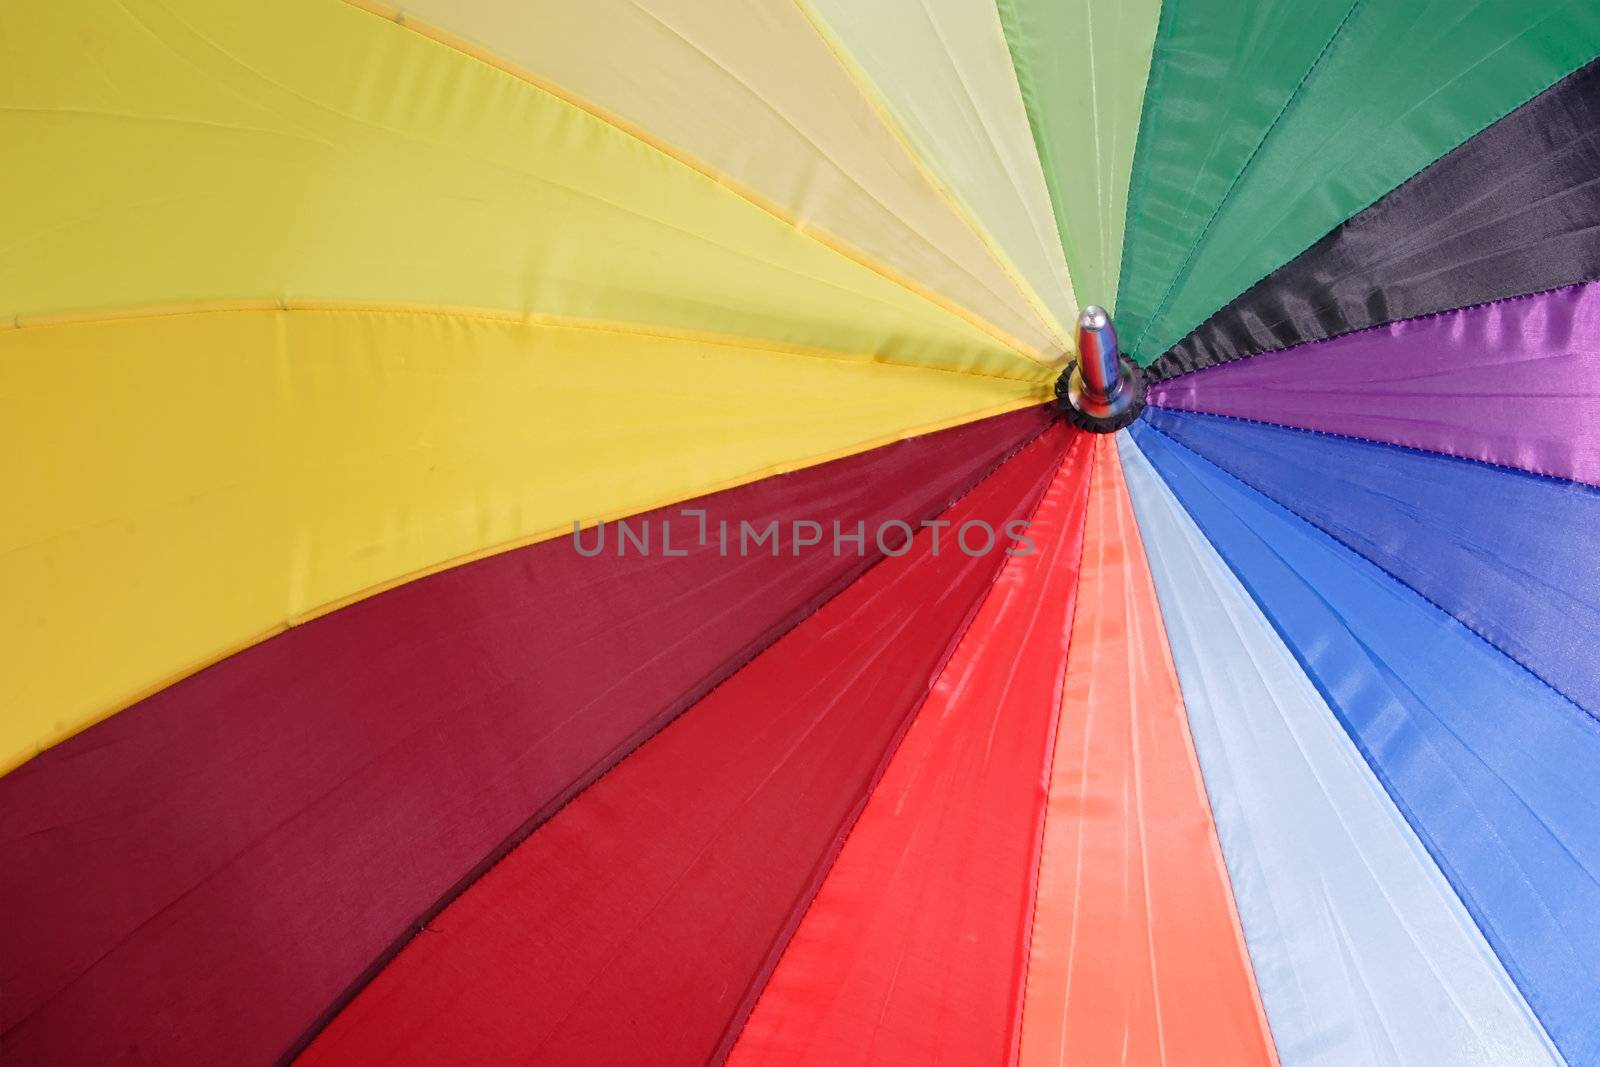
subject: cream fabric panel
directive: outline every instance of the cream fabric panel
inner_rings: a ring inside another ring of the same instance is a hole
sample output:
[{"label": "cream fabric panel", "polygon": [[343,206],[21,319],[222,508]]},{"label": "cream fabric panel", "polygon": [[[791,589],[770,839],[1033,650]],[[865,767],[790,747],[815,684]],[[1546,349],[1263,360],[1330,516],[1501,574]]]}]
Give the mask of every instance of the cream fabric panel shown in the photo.
[{"label": "cream fabric panel", "polygon": [[811,5],[876,88],[906,135],[1060,323],[1072,324],[1078,310],[1047,188],[995,0],[797,0]]},{"label": "cream fabric panel", "polygon": [[1052,353],[1060,348],[1059,333],[1048,329],[1026,295],[874,110],[826,39],[793,0],[412,0],[403,6],[408,25],[425,32],[441,31],[484,58],[545,81],[621,119],[748,190],[809,230],[854,250],[964,307],[1040,352]]}]

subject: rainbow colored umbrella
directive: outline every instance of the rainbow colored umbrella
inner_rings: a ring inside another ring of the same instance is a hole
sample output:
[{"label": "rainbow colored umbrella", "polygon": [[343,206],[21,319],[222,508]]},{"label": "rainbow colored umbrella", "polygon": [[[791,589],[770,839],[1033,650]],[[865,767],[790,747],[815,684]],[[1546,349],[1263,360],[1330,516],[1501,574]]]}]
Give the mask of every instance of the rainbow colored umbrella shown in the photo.
[{"label": "rainbow colored umbrella", "polygon": [[364,0],[18,0],[0,7],[0,773],[0,1061],[9,1064],[887,1064],[1600,1064],[1600,6],[1588,0],[417,0],[396,12]]}]

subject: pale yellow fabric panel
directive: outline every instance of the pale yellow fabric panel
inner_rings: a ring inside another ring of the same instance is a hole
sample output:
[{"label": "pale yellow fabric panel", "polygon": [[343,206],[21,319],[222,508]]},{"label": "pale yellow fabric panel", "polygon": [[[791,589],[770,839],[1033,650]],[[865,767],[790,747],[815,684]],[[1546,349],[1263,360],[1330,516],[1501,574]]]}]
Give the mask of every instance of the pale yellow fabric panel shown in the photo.
[{"label": "pale yellow fabric panel", "polygon": [[334,0],[53,0],[0,6],[0,136],[7,147],[0,171],[0,319],[212,300],[349,300],[498,308],[659,325],[817,346],[870,358],[1028,377],[1049,372],[984,329],[827,246],[665,153],[534,85],[381,17]]},{"label": "pale yellow fabric panel", "polygon": [[[995,0],[797,0],[810,4],[868,77],[916,147],[1045,301],[1059,322],[1073,323],[1078,309],[1040,161]],[[1064,57],[1075,57],[1071,41],[1054,42]]]},{"label": "pale yellow fabric panel", "polygon": [[0,691],[0,771],[185,672],[333,605],[464,558],[570,531],[571,522],[620,516],[1045,399],[1045,385],[595,329],[418,313],[295,310],[209,312],[0,330],[0,455],[8,456],[0,499],[0,646],[7,651]]},{"label": "pale yellow fabric panel", "polygon": [[783,213],[854,248],[978,314],[1038,349],[1053,350],[1060,333],[1047,327],[1021,290],[1018,275],[1008,274],[873,109],[834,52],[793,0],[424,0],[406,0],[400,6],[409,25],[435,27],[627,121],[776,205]]}]

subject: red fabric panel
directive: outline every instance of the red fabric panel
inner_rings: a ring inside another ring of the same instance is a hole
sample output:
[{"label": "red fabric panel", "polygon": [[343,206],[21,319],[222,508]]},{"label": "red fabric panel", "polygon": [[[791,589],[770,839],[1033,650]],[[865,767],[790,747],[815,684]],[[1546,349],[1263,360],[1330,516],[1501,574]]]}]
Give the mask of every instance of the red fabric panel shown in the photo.
[{"label": "red fabric panel", "polygon": [[1010,1064],[1020,1011],[1050,744],[1060,704],[1083,540],[1092,437],[1079,435],[1034,518],[1030,534],[1040,550],[1008,562],[898,749],[760,999],[732,1054],[733,1067],[876,1064]]},{"label": "red fabric panel", "polygon": [[[91,728],[0,780],[0,1027],[7,1063],[105,1062],[119,1057],[166,1062],[265,1062],[284,1053],[401,944],[417,923],[574,794],[872,562],[818,548],[800,555],[721,556],[715,536],[685,557],[580,558],[566,537],[465,565],[372,597],[247,650]],[[912,520],[932,516],[1047,423],[1040,408],[964,426],[698,500],[715,519]],[[674,544],[685,544],[690,524],[674,522]]]},{"label": "red fabric panel", "polygon": [[[404,1063],[699,1064],[724,1055],[763,980],[819,883],[879,771],[1005,558],[1001,547],[978,557],[955,550],[948,532],[937,555],[925,530],[907,554],[880,563],[583,793],[453,903],[307,1049],[305,1063]],[[945,513],[954,523],[982,519],[996,526],[1031,514],[1063,454],[1069,430],[1058,426],[1024,450]]]}]

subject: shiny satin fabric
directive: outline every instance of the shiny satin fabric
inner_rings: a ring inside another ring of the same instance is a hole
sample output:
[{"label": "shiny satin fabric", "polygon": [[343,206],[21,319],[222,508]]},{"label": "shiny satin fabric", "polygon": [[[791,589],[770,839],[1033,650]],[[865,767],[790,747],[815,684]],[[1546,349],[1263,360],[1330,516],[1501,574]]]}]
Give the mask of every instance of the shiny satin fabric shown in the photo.
[{"label": "shiny satin fabric", "polygon": [[[305,1064],[367,1063],[524,1062],[589,1065],[696,1064],[722,1060],[903,734],[1006,560],[1003,547],[969,556],[945,537],[936,553],[924,528],[904,554],[884,560],[737,672],[577,797],[451,904],[308,1046]],[[941,514],[953,526],[982,520],[995,529],[1032,515],[1067,449],[1068,430],[1058,423]]]},{"label": "shiny satin fabric", "polygon": [[1586,0],[1271,0],[1185,0],[1164,8],[1131,192],[1117,317],[1124,349],[1148,365],[1240,293],[1460,144],[1600,54],[1600,7]]},{"label": "shiny satin fabric", "polygon": [[[1252,355],[1344,334],[1381,324],[1556,288],[1600,277],[1600,140],[1600,60],[1580,69],[1472,138],[1333,231],[1211,316],[1150,368],[1157,378],[1167,378]],[[1305,357],[1321,360],[1329,351],[1306,350]],[[1413,362],[1409,350],[1396,368]],[[1509,383],[1485,382],[1486,391]],[[1538,421],[1523,410],[1521,421]]]},{"label": "shiny satin fabric", "polygon": [[[654,513],[629,517],[628,527],[650,547],[629,546],[617,525],[584,534],[582,555],[568,535],[450,569],[357,602],[228,658],[99,724],[0,779],[0,975],[0,1036],[10,1060],[72,1061],[132,1042],[161,1062],[271,1061],[365,981],[434,912],[566,801],[881,557],[875,532],[888,523],[931,519],[1048,424],[1049,417],[1035,408],[714,494]],[[859,549],[821,544],[795,554],[795,521],[875,531]],[[783,544],[744,543],[741,522],[757,530],[778,522]]]},{"label": "shiny satin fabric", "polygon": [[1147,549],[1200,763],[1261,996],[1281,1060],[1288,1066],[1384,1065],[1506,1067],[1563,1063],[1465,908],[1310,680],[1246,591],[1127,435],[1118,441],[1144,544]]},{"label": "shiny satin fabric", "polygon": [[1019,1020],[1044,797],[1041,788],[1060,704],[1076,595],[1094,438],[1079,433],[1027,529],[1035,551],[1007,562],[878,783],[744,1027],[729,1061],[735,1067],[762,1067],[943,1063],[1003,1067],[1011,1063]]},{"label": "shiny satin fabric", "polygon": [[1600,284],[1586,284],[1364,330],[1312,346],[1270,353],[1159,383],[1149,391],[1151,405],[1227,415],[1405,446],[1600,486]]},{"label": "shiny satin fabric", "polygon": [[1060,715],[1050,769],[1018,1060],[1022,1067],[1053,1067],[1062,1063],[1273,1064],[1276,1058],[1248,959],[1141,541],[1112,437],[1097,437],[1081,574]]},{"label": "shiny satin fabric", "polygon": [[1272,624],[1445,876],[1566,1062],[1594,1063],[1600,1051],[1600,903],[1600,778],[1600,723],[1396,579],[1143,421],[1134,427],[1135,440]]},{"label": "shiny satin fabric", "polygon": [[1432,454],[1231,419],[1151,409],[1148,423],[1377,565],[1445,611],[1590,714],[1600,716],[1600,658],[1593,653],[1600,630],[1600,561],[1596,561],[1592,537],[1600,527],[1600,489]]}]

